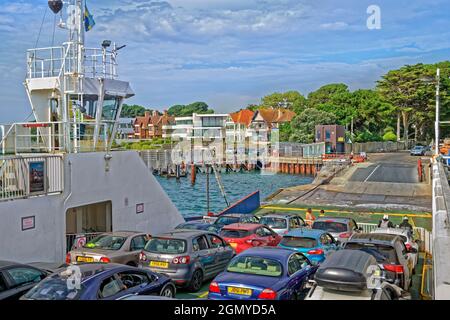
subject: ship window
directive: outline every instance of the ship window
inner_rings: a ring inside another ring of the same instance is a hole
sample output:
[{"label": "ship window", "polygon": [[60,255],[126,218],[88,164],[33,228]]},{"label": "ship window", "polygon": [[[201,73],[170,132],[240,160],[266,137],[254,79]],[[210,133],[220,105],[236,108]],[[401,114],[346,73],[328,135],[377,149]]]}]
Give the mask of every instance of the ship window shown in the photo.
[{"label": "ship window", "polygon": [[120,98],[118,97],[108,96],[106,95],[103,102],[102,116],[102,120],[115,120],[117,115],[119,104]]}]

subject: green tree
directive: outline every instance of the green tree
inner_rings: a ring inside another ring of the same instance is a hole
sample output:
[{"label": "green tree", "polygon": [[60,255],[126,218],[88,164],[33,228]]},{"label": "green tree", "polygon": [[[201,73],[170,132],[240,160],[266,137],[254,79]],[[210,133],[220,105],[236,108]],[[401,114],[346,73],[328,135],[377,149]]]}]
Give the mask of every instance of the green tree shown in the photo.
[{"label": "green tree", "polygon": [[196,102],[186,105],[175,105],[169,108],[168,110],[168,114],[176,117],[189,116],[193,114],[193,113],[202,114],[209,114],[214,113],[214,110],[210,109],[208,105],[204,102]]},{"label": "green tree", "polygon": [[285,107],[293,111],[298,114],[299,114],[305,109],[306,105],[306,98],[297,91],[288,91],[283,93],[276,92],[266,96],[261,99],[261,103],[260,107],[267,108],[272,107],[274,108]]},{"label": "green tree", "polygon": [[134,118],[138,116],[144,116],[146,110],[151,112],[153,110],[151,110],[139,105],[131,105],[123,104],[121,112],[121,117],[128,118]]},{"label": "green tree", "polygon": [[336,117],[334,114],[330,113],[320,110],[312,108],[308,108],[294,118],[291,123],[291,131],[289,141],[293,142],[308,143],[313,143],[315,135],[315,126],[321,124],[325,125],[328,124],[336,124]]}]

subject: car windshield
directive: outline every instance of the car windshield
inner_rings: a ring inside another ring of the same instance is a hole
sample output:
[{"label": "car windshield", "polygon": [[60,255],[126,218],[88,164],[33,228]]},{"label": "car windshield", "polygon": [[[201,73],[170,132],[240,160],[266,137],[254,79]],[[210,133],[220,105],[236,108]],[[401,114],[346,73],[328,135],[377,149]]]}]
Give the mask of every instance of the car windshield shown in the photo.
[{"label": "car windshield", "polygon": [[144,249],[146,251],[155,253],[168,254],[180,254],[186,252],[187,244],[185,240],[178,239],[158,238],[152,238],[147,244]]},{"label": "car windshield", "polygon": [[227,272],[250,274],[266,276],[277,277],[281,276],[282,272],[282,267],[281,263],[277,261],[272,259],[253,256],[238,256],[232,260],[227,268]]},{"label": "car windshield", "polygon": [[337,222],[333,221],[316,221],[315,223],[314,221],[312,228],[315,229],[324,230],[324,231],[337,233],[342,232],[346,232],[347,230],[347,225],[344,223]]},{"label": "car windshield", "polygon": [[206,229],[209,227],[202,224],[190,223],[184,223],[177,226],[176,229],[181,229],[198,230]]},{"label": "car windshield", "polygon": [[312,248],[317,246],[317,240],[313,238],[302,237],[284,236],[281,241],[280,244],[284,245],[285,246],[299,248]]},{"label": "car windshield", "polygon": [[113,250],[119,250],[122,246],[126,240],[126,238],[125,237],[110,235],[100,235],[87,242],[84,246],[84,248],[98,249]]},{"label": "car windshield", "polygon": [[223,229],[220,233],[221,236],[227,238],[243,238],[249,236],[251,233],[249,231],[245,230],[233,230]]},{"label": "car windshield", "polygon": [[229,225],[235,223],[239,223],[240,219],[239,217],[235,217],[223,216],[224,217],[219,217],[215,222],[215,224],[225,225]]},{"label": "car windshield", "polygon": [[393,263],[398,263],[398,262],[395,250],[393,247],[382,245],[377,244],[355,243],[350,242],[345,245],[345,249],[360,250],[372,255],[376,259],[378,263],[386,263],[384,262]]},{"label": "car windshield", "polygon": [[58,275],[54,275],[45,279],[38,284],[24,295],[25,298],[35,300],[77,300],[85,288],[81,283],[79,289],[73,288],[69,289],[67,277],[62,277]]},{"label": "car windshield", "polygon": [[258,223],[266,225],[274,229],[282,229],[287,228],[287,220],[283,218],[269,217],[262,217]]}]

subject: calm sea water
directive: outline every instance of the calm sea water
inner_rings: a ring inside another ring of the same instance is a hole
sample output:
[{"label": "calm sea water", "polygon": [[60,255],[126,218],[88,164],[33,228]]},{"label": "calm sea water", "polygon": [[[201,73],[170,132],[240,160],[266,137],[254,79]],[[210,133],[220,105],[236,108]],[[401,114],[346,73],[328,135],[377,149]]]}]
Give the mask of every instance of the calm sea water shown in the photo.
[{"label": "calm sea water", "polygon": [[[243,173],[221,173],[222,180],[228,200],[231,204],[253,192],[259,190],[261,194],[261,200],[281,188],[311,183],[314,178],[295,175],[280,174],[270,175],[265,175],[258,172],[247,172]],[[191,185],[190,175],[177,181],[177,179],[155,176],[180,212],[185,216],[193,216],[206,214],[207,210],[206,191],[206,174],[198,173],[195,185]],[[226,208],[226,204],[213,173],[210,176],[210,211],[216,213]]]}]

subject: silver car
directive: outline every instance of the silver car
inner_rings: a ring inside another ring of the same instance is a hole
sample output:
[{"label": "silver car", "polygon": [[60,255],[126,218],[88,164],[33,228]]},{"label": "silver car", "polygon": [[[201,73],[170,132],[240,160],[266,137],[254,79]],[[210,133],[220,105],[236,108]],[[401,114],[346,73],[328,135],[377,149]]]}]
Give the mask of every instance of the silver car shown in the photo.
[{"label": "silver car", "polygon": [[285,214],[268,214],[264,216],[259,220],[259,224],[263,224],[269,227],[278,234],[281,235],[287,234],[289,231],[307,226],[306,222],[300,216]]},{"label": "silver car", "polygon": [[185,287],[194,292],[199,291],[205,279],[211,279],[224,270],[226,266],[235,254],[234,250],[219,236],[211,232],[198,230],[188,230],[178,229],[173,231],[155,236],[146,245],[140,256],[140,262],[139,266],[143,268],[148,268],[152,271],[164,274],[168,276],[174,281],[177,286]]},{"label": "silver car", "polygon": [[334,238],[337,242],[341,244],[346,242],[352,235],[356,233],[360,233],[363,229],[359,228],[355,220],[351,218],[341,217],[320,217],[313,222],[312,229],[317,229],[326,231],[330,233]]},{"label": "silver car", "polygon": [[81,248],[69,252],[66,256],[66,263],[70,264],[87,263],[96,263],[100,262],[107,263],[113,262],[133,266],[137,266],[139,261],[139,255],[141,251],[145,246],[150,236],[144,233],[140,233],[131,231],[118,231],[114,232],[101,234],[88,242]]}]

